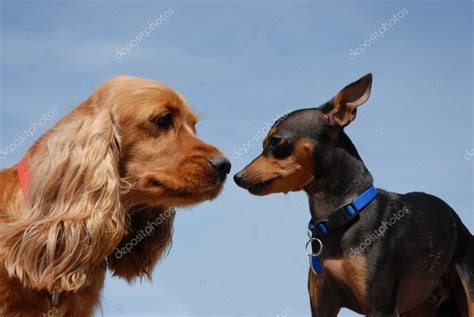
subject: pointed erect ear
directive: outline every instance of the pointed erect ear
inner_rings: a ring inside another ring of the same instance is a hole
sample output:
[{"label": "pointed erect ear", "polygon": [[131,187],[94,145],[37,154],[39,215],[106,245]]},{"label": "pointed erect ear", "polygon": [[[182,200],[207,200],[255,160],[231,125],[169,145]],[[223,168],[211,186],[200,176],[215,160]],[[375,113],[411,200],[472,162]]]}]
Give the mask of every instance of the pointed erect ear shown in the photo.
[{"label": "pointed erect ear", "polygon": [[346,86],[330,101],[320,108],[328,117],[329,124],[344,127],[355,119],[358,106],[362,105],[366,101],[367,101],[370,95],[372,82],[372,74],[369,73],[358,80]]}]

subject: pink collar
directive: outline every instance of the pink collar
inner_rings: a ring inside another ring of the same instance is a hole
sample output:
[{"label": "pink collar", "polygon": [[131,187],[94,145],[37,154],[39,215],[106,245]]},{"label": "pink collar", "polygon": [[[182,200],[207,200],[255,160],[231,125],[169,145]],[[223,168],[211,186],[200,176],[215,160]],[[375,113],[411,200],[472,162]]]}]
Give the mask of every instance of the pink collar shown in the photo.
[{"label": "pink collar", "polygon": [[20,184],[20,185],[25,196],[27,196],[27,188],[29,184],[31,179],[31,175],[29,173],[26,158],[23,158],[20,162],[17,167],[17,171]]}]

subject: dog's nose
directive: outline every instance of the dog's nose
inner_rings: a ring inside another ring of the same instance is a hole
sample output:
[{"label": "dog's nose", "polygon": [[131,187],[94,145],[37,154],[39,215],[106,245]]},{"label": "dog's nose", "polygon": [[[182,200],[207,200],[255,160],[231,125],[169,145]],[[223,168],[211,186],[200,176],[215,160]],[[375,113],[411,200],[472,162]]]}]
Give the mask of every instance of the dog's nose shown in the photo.
[{"label": "dog's nose", "polygon": [[225,157],[221,156],[219,157],[215,157],[209,160],[210,165],[214,167],[217,171],[221,180],[225,179],[227,174],[229,174],[231,169],[231,165],[230,161]]},{"label": "dog's nose", "polygon": [[236,184],[240,186],[241,186],[242,181],[245,175],[243,170],[239,171],[239,172],[235,174],[233,178]]}]

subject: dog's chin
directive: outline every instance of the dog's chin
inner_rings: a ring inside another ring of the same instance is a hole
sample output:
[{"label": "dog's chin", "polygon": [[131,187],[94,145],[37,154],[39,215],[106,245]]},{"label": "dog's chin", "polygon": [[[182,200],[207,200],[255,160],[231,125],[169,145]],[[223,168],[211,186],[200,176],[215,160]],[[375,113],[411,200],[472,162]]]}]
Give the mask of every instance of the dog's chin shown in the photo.
[{"label": "dog's chin", "polygon": [[156,192],[152,193],[149,202],[154,205],[166,205],[170,207],[188,207],[206,201],[214,200],[221,192],[225,181],[219,181],[213,185],[206,187],[199,186],[199,187],[184,186],[180,187],[173,187],[167,186],[161,183],[156,189]]},{"label": "dog's chin", "polygon": [[248,190],[251,194],[259,196],[263,196],[268,195],[273,193],[277,193],[277,191],[272,190],[272,189],[274,182],[278,177],[275,177],[258,183],[248,184],[243,187]]},{"label": "dog's chin", "polygon": [[216,185],[209,188],[204,189],[204,190],[200,188],[199,190],[189,192],[184,194],[178,193],[176,197],[175,198],[179,201],[180,197],[184,198],[188,203],[188,205],[191,205],[206,201],[209,201],[215,199],[221,192],[222,191],[224,182],[220,182],[220,183]]}]

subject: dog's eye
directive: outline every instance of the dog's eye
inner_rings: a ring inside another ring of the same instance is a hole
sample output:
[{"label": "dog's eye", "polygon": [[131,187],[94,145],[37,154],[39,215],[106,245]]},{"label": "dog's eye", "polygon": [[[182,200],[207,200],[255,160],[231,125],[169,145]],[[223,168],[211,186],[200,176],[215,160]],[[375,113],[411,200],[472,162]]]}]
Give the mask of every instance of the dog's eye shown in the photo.
[{"label": "dog's eye", "polygon": [[155,119],[154,118],[154,123],[159,127],[164,129],[168,129],[172,127],[173,125],[173,118],[171,113],[167,113],[163,115]]},{"label": "dog's eye", "polygon": [[292,143],[286,138],[284,138],[276,136],[272,136],[268,141],[268,148],[275,158],[282,158],[287,156],[291,154],[293,147]]},{"label": "dog's eye", "polygon": [[272,137],[271,137],[268,143],[271,148],[275,147],[281,142],[281,138],[274,136]]}]

